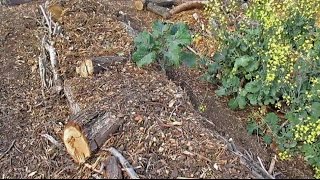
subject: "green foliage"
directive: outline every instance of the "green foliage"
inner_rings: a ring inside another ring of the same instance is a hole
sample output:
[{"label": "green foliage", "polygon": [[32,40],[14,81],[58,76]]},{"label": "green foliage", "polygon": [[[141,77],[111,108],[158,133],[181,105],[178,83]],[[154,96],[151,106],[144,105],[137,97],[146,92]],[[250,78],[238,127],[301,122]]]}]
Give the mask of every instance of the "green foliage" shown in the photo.
[{"label": "green foliage", "polygon": [[[269,114],[258,123],[249,122],[248,127],[249,134],[256,132],[269,144],[274,139],[281,151],[280,155],[282,159],[288,158],[291,154],[302,153],[307,161],[315,168],[316,176],[319,177],[320,161],[320,30],[318,25],[317,12],[320,8],[320,0],[286,0],[286,3],[270,0],[256,0],[250,1],[250,5],[246,11],[242,10],[235,2],[220,8],[222,1],[211,0],[206,9],[210,14],[210,18],[218,19],[223,16],[229,16],[243,12],[242,18],[230,29],[226,26],[216,29],[217,37],[220,43],[218,51],[213,58],[213,64],[209,65],[206,74],[206,79],[219,84],[220,88],[216,91],[217,95],[223,96],[230,95],[234,97],[228,103],[231,109],[242,109],[249,105],[266,105],[273,106],[286,114],[287,123],[281,126],[283,122],[273,113]],[[229,7],[229,12],[223,9]],[[220,18],[224,22],[227,18]],[[214,14],[210,10],[215,9]]]},{"label": "green foliage", "polygon": [[179,66],[181,63],[185,63],[187,66],[192,67],[196,65],[196,57],[195,55],[184,50],[185,47],[191,44],[192,39],[188,29],[187,25],[183,23],[169,24],[158,21],[154,21],[151,34],[145,31],[141,33],[134,39],[135,49],[136,49],[133,55],[133,61],[140,67],[153,63],[156,61],[160,64],[163,69],[165,69],[172,66],[175,67]]},{"label": "green foliage", "polygon": [[[281,133],[280,130],[281,130],[279,124],[279,119],[276,114],[272,113],[268,113],[265,118],[257,117],[250,117],[250,120],[247,125],[247,130],[249,134],[256,134],[260,136],[262,136],[263,139],[266,144],[270,144],[274,141],[273,140],[274,135]],[[258,124],[256,118],[262,119],[261,120]]]}]

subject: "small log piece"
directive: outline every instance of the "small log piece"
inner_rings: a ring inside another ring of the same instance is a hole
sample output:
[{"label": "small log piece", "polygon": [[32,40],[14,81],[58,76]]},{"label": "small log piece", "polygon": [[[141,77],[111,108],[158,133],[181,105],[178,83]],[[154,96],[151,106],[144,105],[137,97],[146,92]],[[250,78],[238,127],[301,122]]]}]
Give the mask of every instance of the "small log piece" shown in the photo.
[{"label": "small log piece", "polygon": [[148,3],[146,9],[149,11],[161,16],[166,19],[170,17],[170,13],[168,8],[160,6],[154,3]]},{"label": "small log piece", "polygon": [[134,3],[135,8],[140,11],[145,9],[148,1],[146,0],[135,0]]},{"label": "small log piece", "polygon": [[65,127],[63,133],[63,141],[68,152],[74,160],[76,162],[80,164],[84,163],[85,161],[105,143],[109,136],[117,131],[122,121],[117,118],[109,113],[103,110],[96,110],[95,108],[82,110],[78,113],[70,118],[70,120]]},{"label": "small log piece", "polygon": [[76,72],[82,77],[86,77],[94,75],[92,74],[97,74],[106,70],[108,70],[108,67],[112,65],[114,65],[118,63],[124,63],[127,59],[126,57],[116,56],[103,56],[101,57],[95,57],[91,59],[88,59],[82,62],[79,67],[76,67]]},{"label": "small log piece", "polygon": [[[199,8],[203,8],[204,6],[208,1],[202,0],[197,1],[179,0],[135,0],[134,3],[135,8],[140,11],[145,9],[154,13],[161,16],[166,19],[170,18],[172,15],[180,13],[180,12]],[[171,10],[168,8],[172,8]]]},{"label": "small log piece", "polygon": [[186,2],[185,2],[171,9],[169,13],[171,14],[169,15],[172,15],[180,13],[180,12],[194,9],[202,9],[207,2],[208,1],[188,1]]},{"label": "small log piece", "polygon": [[170,7],[174,5],[178,5],[180,1],[174,0],[135,0],[134,3],[134,5],[136,9],[141,11],[142,10],[146,9],[148,3],[153,3],[159,6],[166,7]]}]

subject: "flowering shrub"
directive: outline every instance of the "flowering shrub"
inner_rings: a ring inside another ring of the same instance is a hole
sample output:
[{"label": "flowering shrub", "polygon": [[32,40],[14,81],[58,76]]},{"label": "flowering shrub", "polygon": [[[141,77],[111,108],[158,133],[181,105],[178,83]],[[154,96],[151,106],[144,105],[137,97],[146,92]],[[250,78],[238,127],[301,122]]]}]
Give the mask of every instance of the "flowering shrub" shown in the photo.
[{"label": "flowering shrub", "polygon": [[[269,105],[286,114],[287,123],[275,116],[268,116],[269,120],[264,122],[271,128],[271,133],[279,148],[283,159],[289,158],[290,154],[303,153],[304,157],[315,169],[316,177],[320,178],[320,50],[320,32],[318,15],[320,7],[320,0],[252,0],[246,10],[238,0],[230,1],[209,0],[206,10],[209,17],[220,25],[214,27],[220,43],[219,49],[213,58],[214,63],[210,64],[206,76],[208,80],[220,83],[220,87],[216,92],[219,96],[229,95],[233,97],[229,102],[229,106],[233,109],[242,109],[249,105]],[[237,14],[236,22],[232,23],[233,29],[228,26],[228,17],[235,17]]]}]

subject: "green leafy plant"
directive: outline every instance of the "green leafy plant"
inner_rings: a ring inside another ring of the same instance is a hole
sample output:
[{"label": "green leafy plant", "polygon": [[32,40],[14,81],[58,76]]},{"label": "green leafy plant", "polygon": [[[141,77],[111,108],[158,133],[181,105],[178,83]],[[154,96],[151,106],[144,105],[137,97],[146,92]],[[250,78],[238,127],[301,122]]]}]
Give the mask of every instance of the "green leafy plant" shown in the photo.
[{"label": "green leafy plant", "polygon": [[158,20],[153,23],[151,33],[145,31],[141,33],[134,39],[135,49],[136,49],[133,55],[133,61],[140,67],[156,62],[161,66],[163,70],[169,67],[176,67],[184,63],[191,67],[196,65],[196,56],[192,53],[185,51],[184,48],[191,44],[192,39],[191,35],[186,24],[182,23],[171,24],[162,22]]},{"label": "green leafy plant", "polygon": [[[314,167],[316,177],[320,178],[320,69],[320,30],[318,24],[319,18],[320,0],[286,0],[285,2],[269,0],[253,0],[246,11],[242,10],[240,20],[231,28],[225,26],[215,30],[220,43],[219,48],[213,58],[213,63],[209,65],[206,74],[207,79],[214,83],[218,83],[220,87],[215,93],[220,96],[231,96],[229,107],[233,109],[243,109],[249,105],[270,106],[285,114],[286,121],[279,118],[273,113],[269,114],[259,122],[251,121],[248,126],[248,130],[251,134],[255,132],[262,136],[265,141],[275,140],[282,152],[278,154],[284,158],[301,152],[307,161]],[[213,9],[223,10],[223,15],[234,14],[234,10],[240,10],[235,2],[230,4],[231,9],[226,11],[219,7],[218,1],[214,0],[208,2],[208,10]],[[216,13],[212,13],[210,18],[217,17]]]}]

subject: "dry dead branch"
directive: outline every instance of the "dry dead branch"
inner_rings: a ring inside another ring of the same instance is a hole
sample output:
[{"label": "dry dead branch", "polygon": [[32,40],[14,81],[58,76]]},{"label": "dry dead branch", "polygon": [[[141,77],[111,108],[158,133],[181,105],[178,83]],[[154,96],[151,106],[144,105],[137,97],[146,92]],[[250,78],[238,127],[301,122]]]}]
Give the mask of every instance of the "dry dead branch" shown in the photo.
[{"label": "dry dead branch", "polygon": [[131,164],[123,157],[121,153],[114,148],[112,147],[109,148],[105,150],[109,151],[113,156],[117,157],[117,158],[123,167],[130,177],[132,179],[139,179],[139,178]]}]

